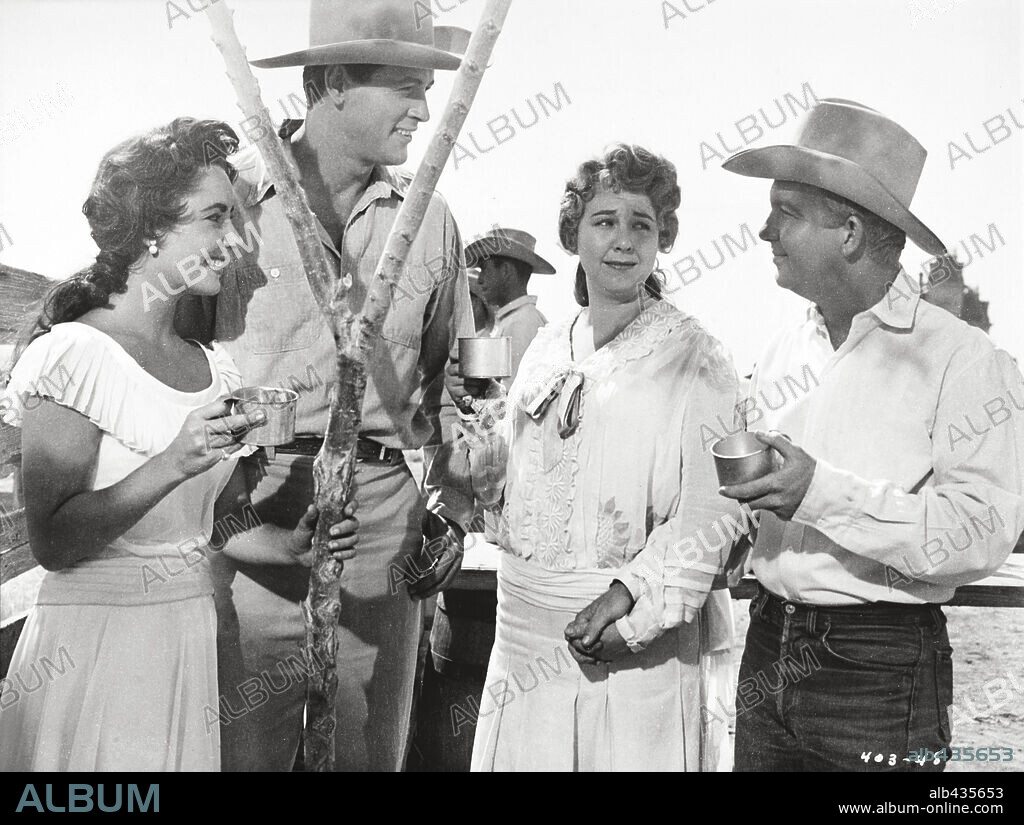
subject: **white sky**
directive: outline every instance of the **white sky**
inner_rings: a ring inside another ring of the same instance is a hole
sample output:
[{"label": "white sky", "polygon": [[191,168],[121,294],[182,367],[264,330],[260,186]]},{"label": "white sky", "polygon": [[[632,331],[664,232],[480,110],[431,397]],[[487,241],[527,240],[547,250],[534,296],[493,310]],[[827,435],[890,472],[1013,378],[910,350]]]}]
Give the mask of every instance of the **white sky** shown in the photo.
[{"label": "white sky", "polygon": [[[703,165],[700,144],[705,140],[725,156],[716,132],[734,149],[744,142],[735,124],[761,107],[776,124],[782,102],[787,121],[749,145],[786,140],[795,119],[784,95],[804,101],[804,83],[819,97],[846,97],[878,109],[904,125],[930,151],[913,209],[952,249],[975,233],[995,251],[967,243],[975,258],[964,274],[989,302],[993,338],[1024,362],[1024,287],[1022,251],[1022,130],[1024,107],[1021,59],[1022,4],[1016,0],[686,0],[666,26],[661,0],[516,0],[460,142],[477,157],[449,164],[439,184],[468,240],[498,222],[531,231],[559,275],[534,277],[530,285],[552,321],[572,311],[571,280],[576,264],[557,245],[557,209],[565,180],[580,162],[617,140],[641,143],[676,163],[683,192],[679,240],[662,262],[668,266],[699,249],[717,265],[724,232],[739,242],[743,223],[756,235],[767,212],[769,182],[723,173],[715,159]],[[0,261],[60,278],[88,262],[95,252],[80,208],[102,153],[123,138],[183,114],[220,118],[237,125],[241,117],[201,10],[206,0],[164,0],[0,0]],[[747,372],[770,333],[802,312],[800,299],[775,287],[769,248],[760,242],[729,255],[711,272],[699,261],[702,276],[673,294],[673,301],[698,317],[732,349],[740,372]],[[251,58],[281,53],[306,45],[308,16],[306,0],[225,0],[237,9],[236,23]],[[285,116],[277,102],[301,91],[300,69],[255,70],[272,115]],[[483,0],[432,0],[438,23],[472,27],[483,8]],[[451,74],[439,72],[429,103],[436,119],[447,101]],[[529,130],[519,126],[534,119],[528,101],[554,100],[561,83],[560,111],[550,107]],[[509,116],[516,135],[497,146],[486,125],[493,119],[501,137],[501,116]],[[926,255],[909,243],[903,264],[915,272]],[[1001,114],[1009,132],[991,121],[995,144],[982,123]],[[414,167],[428,140],[414,141],[409,167]],[[950,140],[969,153],[950,165]]]}]

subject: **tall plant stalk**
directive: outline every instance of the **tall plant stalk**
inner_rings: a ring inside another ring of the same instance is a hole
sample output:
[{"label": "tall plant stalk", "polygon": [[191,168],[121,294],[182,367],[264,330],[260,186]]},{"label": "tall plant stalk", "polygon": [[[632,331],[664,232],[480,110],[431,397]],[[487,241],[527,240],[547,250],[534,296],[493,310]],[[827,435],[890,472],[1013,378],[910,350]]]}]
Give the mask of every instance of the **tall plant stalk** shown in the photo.
[{"label": "tall plant stalk", "polygon": [[310,286],[333,331],[337,353],[337,378],[332,391],[330,414],[324,444],[314,463],[315,499],[320,515],[313,541],[314,552],[309,591],[302,608],[307,630],[305,649],[308,679],[306,725],[304,737],[306,770],[333,771],[335,762],[335,699],[337,691],[336,658],[340,612],[340,577],[344,566],[328,553],[329,527],[340,519],[352,493],[358,432],[366,383],[366,362],[374,347],[391,304],[393,288],[400,277],[439,178],[467,116],[512,0],[488,0],[480,21],[468,45],[443,116],[401,206],[378,263],[360,315],[354,315],[348,307],[343,284],[332,277],[309,206],[292,167],[278,139],[237,35],[225,0],[206,6],[215,42],[221,52],[247,123],[258,123],[256,141],[298,241],[299,252]]}]

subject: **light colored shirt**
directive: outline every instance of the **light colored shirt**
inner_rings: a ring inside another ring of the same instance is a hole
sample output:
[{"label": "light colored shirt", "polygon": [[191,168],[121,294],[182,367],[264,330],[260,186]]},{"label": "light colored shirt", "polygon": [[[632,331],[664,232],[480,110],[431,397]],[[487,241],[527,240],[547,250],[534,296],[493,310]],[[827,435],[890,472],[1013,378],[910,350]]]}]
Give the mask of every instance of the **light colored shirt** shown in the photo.
[{"label": "light colored shirt", "polygon": [[[239,173],[234,186],[242,208],[235,221],[240,235],[250,248],[223,272],[221,293],[217,296],[213,330],[216,338],[233,357],[247,384],[291,387],[299,393],[295,433],[300,436],[323,436],[330,409],[330,387],[336,379],[336,351],[332,333],[316,302],[300,260],[296,242],[280,199],[272,192],[264,161],[253,146],[229,158]],[[439,436],[437,421],[443,370],[459,336],[474,334],[461,240],[455,222],[443,199],[435,192],[408,256],[379,339],[366,364],[367,380],[359,435],[393,448],[417,449]],[[358,313],[412,176],[386,167],[375,167],[368,187],[354,207],[337,246],[317,219],[316,224],[332,273],[350,283],[346,298],[352,312]],[[247,234],[245,224],[258,231],[259,241]]]},{"label": "light colored shirt", "polygon": [[[241,208],[235,222],[247,251],[224,271],[221,290],[215,302],[183,301],[178,330],[208,339],[210,330],[235,361],[247,385],[283,386],[298,391],[296,436],[324,436],[329,415],[331,387],[337,379],[336,350],[332,333],[316,302],[302,266],[295,238],[280,199],[273,193],[264,161],[253,146],[229,158],[238,173],[234,186]],[[461,237],[444,199],[435,191],[410,251],[378,340],[366,364],[367,379],[359,435],[389,447],[410,450],[425,448],[425,486],[430,510],[449,516],[447,502],[455,494],[442,468],[432,468],[435,447],[442,440],[439,419],[444,367],[460,336],[473,335],[473,323]],[[359,311],[412,176],[386,167],[374,167],[370,183],[353,208],[338,245],[314,216],[331,272],[348,282],[347,302],[354,313]]]},{"label": "light colored shirt", "polygon": [[536,308],[537,296],[525,295],[511,301],[496,311],[493,327],[490,333],[491,337],[510,337],[512,354],[512,377],[504,381],[509,387],[517,372],[525,352],[541,327],[547,325],[547,318]]},{"label": "light colored shirt", "polygon": [[[570,321],[542,328],[525,355],[508,398],[506,424],[510,450],[499,539],[504,551],[553,571],[614,570],[637,601],[631,613],[619,621],[619,631],[630,645],[644,646],[666,630],[694,618],[729,554],[738,507],[719,495],[713,458],[701,443],[701,423],[734,415],[738,387],[733,367],[716,340],[693,319],[663,300],[651,304],[612,341],[577,363],[570,355]],[[579,427],[565,439],[558,433],[562,397],[580,374],[583,378]],[[553,400],[540,412],[536,405],[554,393]]]},{"label": "light colored shirt", "polygon": [[944,311],[919,300],[918,287],[903,271],[880,303],[854,317],[847,340],[834,351],[821,315],[813,307],[805,323],[782,332],[767,349],[756,368],[745,410],[749,429],[779,429],[817,460],[813,481],[791,522],[763,511],[751,557],[754,573],[766,589],[785,599],[820,605],[846,605],[870,602],[939,603],[951,598],[956,587],[988,576],[1004,562],[1024,527],[1024,381],[1009,354],[995,347],[987,336]]}]

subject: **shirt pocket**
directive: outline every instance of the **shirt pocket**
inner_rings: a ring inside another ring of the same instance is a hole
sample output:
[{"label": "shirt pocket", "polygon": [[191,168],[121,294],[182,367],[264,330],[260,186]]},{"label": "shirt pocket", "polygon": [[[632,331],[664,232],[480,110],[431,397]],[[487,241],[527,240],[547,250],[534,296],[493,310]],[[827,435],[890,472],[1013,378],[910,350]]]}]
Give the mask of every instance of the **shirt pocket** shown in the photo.
[{"label": "shirt pocket", "polygon": [[248,276],[240,280],[239,291],[244,319],[245,337],[253,354],[272,354],[306,349],[313,345],[326,330],[326,322],[313,296],[302,267],[294,264],[268,264],[248,271]]},{"label": "shirt pocket", "polygon": [[390,342],[418,351],[420,346],[426,321],[426,308],[434,288],[434,279],[430,270],[427,266],[416,264],[405,267],[394,290],[390,308],[381,330],[381,337]]}]

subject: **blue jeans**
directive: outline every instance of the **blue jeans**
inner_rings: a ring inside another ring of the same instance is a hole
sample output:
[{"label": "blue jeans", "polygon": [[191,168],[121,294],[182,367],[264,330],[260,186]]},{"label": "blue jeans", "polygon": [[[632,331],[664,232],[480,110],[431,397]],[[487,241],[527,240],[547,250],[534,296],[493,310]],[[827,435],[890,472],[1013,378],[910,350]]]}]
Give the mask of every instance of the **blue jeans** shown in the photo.
[{"label": "blue jeans", "polygon": [[952,662],[945,618],[938,606],[876,604],[851,607],[815,607],[785,601],[760,588],[750,607],[751,620],[739,674],[736,705],[735,771],[942,771],[946,763],[908,761],[912,751],[938,752],[950,745],[949,705],[952,701]]}]

